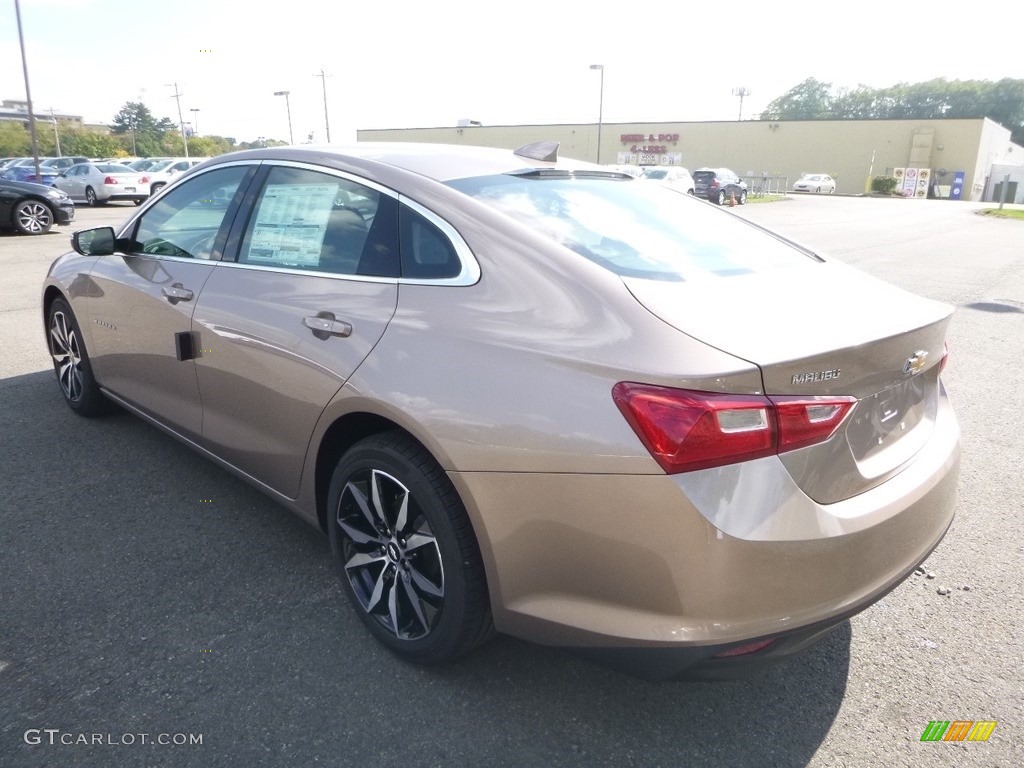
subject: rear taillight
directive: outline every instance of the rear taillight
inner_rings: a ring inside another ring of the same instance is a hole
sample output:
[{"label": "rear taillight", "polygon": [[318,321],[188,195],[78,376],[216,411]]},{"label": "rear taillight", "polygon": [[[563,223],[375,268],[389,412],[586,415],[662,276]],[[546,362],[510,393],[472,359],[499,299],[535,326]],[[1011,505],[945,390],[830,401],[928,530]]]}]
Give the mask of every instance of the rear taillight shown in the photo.
[{"label": "rear taillight", "polygon": [[112,176],[107,175],[103,182],[106,185],[115,185],[119,182]]},{"label": "rear taillight", "polygon": [[148,184],[149,180],[149,177],[144,176],[139,179],[138,185],[143,185]]},{"label": "rear taillight", "polygon": [[948,346],[948,342],[944,342],[944,347],[942,355],[940,359],[939,366],[939,374],[941,375],[944,371],[947,365],[949,358],[950,354]]},{"label": "rear taillight", "polygon": [[808,446],[828,439],[843,420],[856,402],[856,398],[848,397],[811,398],[784,396],[769,396],[777,410],[779,430],[778,441],[778,452],[783,452]]},{"label": "rear taillight", "polygon": [[772,455],[821,442],[830,437],[856,402],[852,397],[817,398],[782,396],[736,395],[686,390],[620,381],[613,389],[613,400],[655,460],[670,474],[714,467]]}]

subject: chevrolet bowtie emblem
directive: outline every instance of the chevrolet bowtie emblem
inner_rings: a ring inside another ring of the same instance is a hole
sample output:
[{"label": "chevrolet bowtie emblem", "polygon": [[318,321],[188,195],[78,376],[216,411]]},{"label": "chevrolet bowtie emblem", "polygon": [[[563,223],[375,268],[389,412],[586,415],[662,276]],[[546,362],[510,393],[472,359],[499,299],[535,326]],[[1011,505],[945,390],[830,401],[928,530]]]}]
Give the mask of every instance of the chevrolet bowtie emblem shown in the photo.
[{"label": "chevrolet bowtie emblem", "polygon": [[903,374],[913,375],[921,372],[927,365],[928,352],[924,350],[918,350],[910,357],[905,362],[903,369]]}]

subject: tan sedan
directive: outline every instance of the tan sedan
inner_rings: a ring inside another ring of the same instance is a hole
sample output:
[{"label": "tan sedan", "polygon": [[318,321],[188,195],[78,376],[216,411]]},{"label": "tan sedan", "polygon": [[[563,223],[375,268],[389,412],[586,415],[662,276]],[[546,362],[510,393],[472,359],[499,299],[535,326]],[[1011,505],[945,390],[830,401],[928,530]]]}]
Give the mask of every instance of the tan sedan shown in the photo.
[{"label": "tan sedan", "polygon": [[43,285],[44,320],[62,397],[81,416],[99,415],[115,404],[143,417],[249,482],[327,533],[347,595],[369,631],[399,656],[425,665],[455,660],[497,632],[569,648],[646,676],[730,677],[792,655],[899,584],[939,543],[953,518],[960,431],[940,380],[951,308],[902,291],[762,230],[706,202],[594,166],[555,158],[555,145],[539,144],[513,151],[433,145],[361,144],[350,147],[273,148],[222,155],[185,173],[120,227],[79,232],[74,251],[55,260]]}]

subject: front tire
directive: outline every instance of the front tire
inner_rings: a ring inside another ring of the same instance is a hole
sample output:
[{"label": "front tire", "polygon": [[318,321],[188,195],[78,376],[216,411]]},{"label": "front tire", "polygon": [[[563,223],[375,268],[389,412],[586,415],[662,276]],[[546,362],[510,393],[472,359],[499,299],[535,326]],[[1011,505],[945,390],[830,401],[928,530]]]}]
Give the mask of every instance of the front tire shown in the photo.
[{"label": "front tire", "polygon": [[15,227],[21,234],[36,235],[46,234],[52,227],[54,220],[53,212],[46,204],[36,200],[25,200],[18,204],[14,208],[12,220]]},{"label": "front tire", "polygon": [[328,496],[328,533],[344,590],[361,620],[377,639],[403,660],[424,665],[447,663],[469,652],[494,634],[482,559],[467,513],[447,475],[423,447],[398,431],[375,435],[358,442],[345,453],[334,470]]},{"label": "front tire", "polygon": [[66,300],[59,298],[53,301],[48,312],[48,344],[59,386],[66,402],[72,410],[82,416],[90,417],[107,413],[113,409],[113,403],[102,394],[93,375],[80,327]]}]

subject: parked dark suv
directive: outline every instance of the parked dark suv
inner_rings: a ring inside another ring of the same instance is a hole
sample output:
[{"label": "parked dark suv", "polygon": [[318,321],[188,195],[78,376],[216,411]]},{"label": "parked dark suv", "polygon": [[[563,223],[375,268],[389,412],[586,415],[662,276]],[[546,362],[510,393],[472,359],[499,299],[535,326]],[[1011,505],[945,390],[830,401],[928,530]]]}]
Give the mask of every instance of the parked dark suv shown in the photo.
[{"label": "parked dark suv", "polygon": [[741,205],[746,203],[747,189],[746,183],[730,170],[725,168],[702,168],[692,172],[696,196],[707,199],[720,205],[724,204],[734,196],[735,202]]}]

